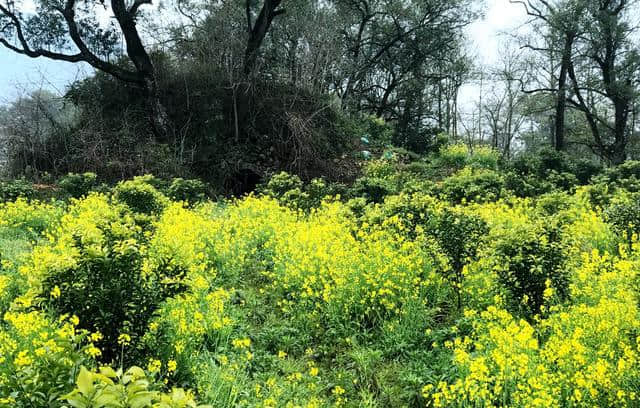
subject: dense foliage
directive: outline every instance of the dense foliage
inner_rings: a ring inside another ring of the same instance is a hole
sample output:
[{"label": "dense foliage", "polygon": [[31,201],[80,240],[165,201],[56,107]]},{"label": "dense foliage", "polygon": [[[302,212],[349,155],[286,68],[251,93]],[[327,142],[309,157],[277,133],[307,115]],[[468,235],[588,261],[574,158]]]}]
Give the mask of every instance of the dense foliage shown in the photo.
[{"label": "dense foliage", "polygon": [[[194,407],[198,404],[219,407],[414,407],[483,406],[550,407],[637,406],[640,381],[640,317],[636,210],[633,163],[606,172],[589,185],[548,185],[549,192],[522,197],[494,172],[498,163],[490,150],[470,151],[450,145],[428,163],[412,162],[400,151],[370,163],[362,179],[347,187],[318,179],[308,183],[284,173],[276,175],[253,196],[216,202],[202,200],[205,189],[201,183],[179,179],[168,182],[146,175],[110,187],[97,185],[93,175],[69,175],[60,181],[59,199],[48,203],[23,197],[0,204],[1,271],[0,276],[0,407]],[[593,191],[604,176],[617,181],[594,202]],[[486,191],[484,174],[494,174],[501,187]],[[450,192],[462,180],[471,187],[463,198]]]}]

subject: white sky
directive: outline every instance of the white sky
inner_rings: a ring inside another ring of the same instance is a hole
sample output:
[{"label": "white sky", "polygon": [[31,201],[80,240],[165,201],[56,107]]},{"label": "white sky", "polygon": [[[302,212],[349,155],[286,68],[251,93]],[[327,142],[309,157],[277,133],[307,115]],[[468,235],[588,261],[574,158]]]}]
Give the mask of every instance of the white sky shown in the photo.
[{"label": "white sky", "polygon": [[[62,93],[68,83],[90,71],[85,66],[62,62],[56,62],[43,59],[33,59],[15,54],[5,49],[0,46],[0,104],[13,100],[17,96],[42,87]],[[484,19],[475,23],[469,27],[468,32],[471,43],[469,47],[477,56],[479,64],[491,64],[499,53],[500,41],[500,33],[511,30],[522,24],[525,18],[523,10],[520,6],[511,4],[506,0],[487,0],[487,11]],[[460,95],[463,106],[477,98],[478,90],[476,86],[470,85],[462,89]]]},{"label": "white sky", "polygon": [[[508,38],[504,33],[512,32],[521,26],[526,22],[526,15],[522,6],[517,4],[512,4],[507,0],[487,0],[487,11],[484,19],[473,24],[468,30],[468,35],[470,42],[469,49],[477,55],[477,65],[490,65],[496,61],[500,54],[500,47],[504,45]],[[475,103],[479,96],[480,91],[478,86],[474,84],[467,84],[460,89],[460,106],[464,110]]]},{"label": "white sky", "polygon": [[510,3],[509,0],[487,0],[487,11],[484,19],[473,24],[468,30],[468,35],[480,58],[486,63],[490,63],[499,53],[500,37],[500,33],[514,30],[526,21],[526,17],[523,7],[519,5]]}]

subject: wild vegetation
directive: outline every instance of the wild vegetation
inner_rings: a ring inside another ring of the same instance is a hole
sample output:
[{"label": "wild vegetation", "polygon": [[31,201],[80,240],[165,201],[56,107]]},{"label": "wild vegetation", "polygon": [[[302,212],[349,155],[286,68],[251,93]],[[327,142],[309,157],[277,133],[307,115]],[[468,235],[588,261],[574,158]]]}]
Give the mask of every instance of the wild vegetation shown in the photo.
[{"label": "wild vegetation", "polygon": [[[465,407],[640,407],[640,170],[637,117],[640,88],[636,0],[511,0],[529,20],[511,34],[491,65],[481,65],[469,50],[468,27],[482,16],[486,2],[478,0],[174,0],[151,8],[151,0],[0,0],[0,46],[21,56],[84,64],[94,70],[56,94],[44,89],[23,95],[0,109],[0,408]],[[476,91],[478,99],[461,97],[464,88]]]},{"label": "wild vegetation", "polygon": [[638,406],[640,335],[638,300],[638,200],[640,164],[632,161],[613,169],[595,169],[588,183],[577,181],[584,168],[552,152],[499,165],[498,154],[486,148],[471,151],[461,145],[449,145],[425,160],[412,161],[398,151],[368,164],[362,177],[349,187],[317,179],[309,183],[282,172],[260,187],[259,193],[237,199],[210,201],[203,183],[178,179],[168,182],[146,175],[109,186],[96,184],[94,174],[65,176],[54,191],[39,191],[26,182],[5,184],[2,189],[8,199],[0,207],[1,264],[0,281],[0,406],[15,407],[260,407],[411,407],[488,406],[549,407]]}]

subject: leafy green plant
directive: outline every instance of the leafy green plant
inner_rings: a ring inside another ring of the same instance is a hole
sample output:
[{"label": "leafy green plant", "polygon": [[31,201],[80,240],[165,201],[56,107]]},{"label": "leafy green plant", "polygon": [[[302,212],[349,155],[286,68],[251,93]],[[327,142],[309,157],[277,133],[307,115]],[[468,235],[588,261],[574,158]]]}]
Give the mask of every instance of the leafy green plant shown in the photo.
[{"label": "leafy green plant", "polygon": [[354,182],[350,190],[351,197],[364,197],[368,202],[381,203],[386,196],[400,192],[402,185],[396,164],[393,159],[389,160],[374,160],[368,163],[363,169],[363,175]]},{"label": "leafy green plant", "polygon": [[324,179],[318,178],[312,179],[309,183],[305,184],[297,175],[293,175],[285,172],[282,172],[275,175],[265,184],[259,186],[258,191],[262,194],[277,200],[283,205],[295,209],[301,209],[307,211],[313,208],[319,207],[323,200],[330,196],[340,195],[346,193],[346,187],[339,184],[331,183],[327,183]]},{"label": "leafy green plant", "polygon": [[533,197],[553,191],[554,187],[551,183],[534,175],[529,174],[525,175],[513,171],[509,171],[504,175],[505,187],[506,189],[511,192],[517,197],[525,198],[528,197]]},{"label": "leafy green plant", "polygon": [[369,225],[379,225],[394,231],[409,238],[414,239],[418,236],[420,232],[432,231],[437,224],[440,205],[436,198],[420,193],[408,194],[404,193],[387,197],[383,203],[368,208],[361,220]]},{"label": "leafy green plant", "polygon": [[588,184],[593,177],[598,175],[602,173],[604,169],[603,169],[602,165],[591,160],[581,159],[572,164],[572,172],[576,177],[580,184],[584,185]]},{"label": "leafy green plant", "polygon": [[63,192],[74,198],[79,198],[86,195],[98,186],[97,179],[97,175],[94,173],[89,172],[81,174],[70,173],[59,179],[57,184]]},{"label": "leafy green plant", "polygon": [[284,196],[289,191],[297,189],[301,190],[303,186],[303,182],[297,175],[293,175],[286,172],[281,172],[272,176],[266,184],[259,187],[258,190],[261,193],[274,198],[278,198]]},{"label": "leafy green plant", "polygon": [[119,201],[125,204],[135,212],[148,215],[158,213],[165,207],[168,202],[166,197],[152,184],[153,176],[143,176],[118,183],[114,189],[114,197]]},{"label": "leafy green plant", "polygon": [[626,242],[631,250],[635,235],[637,237],[640,232],[640,193],[628,193],[622,192],[613,197],[610,204],[604,209],[604,218],[610,223]]},{"label": "leafy green plant", "polygon": [[124,373],[120,370],[116,371],[110,367],[104,366],[97,372],[88,371],[85,367],[81,367],[76,382],[76,388],[68,394],[60,398],[75,408],[113,408],[117,407],[126,408],[203,408],[209,407],[197,404],[192,393],[176,388],[169,393],[162,392],[160,384],[139,367],[131,367]]},{"label": "leafy green plant", "polygon": [[5,181],[0,182],[0,201],[14,201],[19,198],[31,199],[36,197],[37,193],[32,183],[24,179],[15,179],[17,180]]},{"label": "leafy green plant", "polygon": [[565,191],[574,191],[575,187],[579,185],[579,181],[575,175],[569,172],[558,172],[554,170],[550,170],[546,176],[546,180],[552,184],[556,188]]},{"label": "leafy green plant", "polygon": [[453,284],[457,297],[457,302],[458,308],[462,308],[461,288],[464,277],[463,270],[464,266],[469,262],[475,259],[479,249],[482,245],[483,240],[488,232],[487,224],[478,216],[466,214],[460,211],[453,210],[445,208],[438,217],[435,228],[430,233],[434,235],[437,241],[439,246],[446,255],[449,261],[448,278]]},{"label": "leafy green plant", "polygon": [[199,180],[195,179],[174,178],[168,188],[167,193],[170,198],[175,201],[184,201],[190,203],[197,203],[205,200],[207,196],[207,188],[206,184]]},{"label": "leafy green plant", "polygon": [[459,170],[463,168],[467,165],[469,156],[469,150],[467,146],[462,144],[454,144],[443,147],[439,153],[438,160],[440,166],[448,168],[452,170]]},{"label": "leafy green plant", "polygon": [[541,308],[545,303],[545,294],[549,293],[546,289],[552,289],[559,299],[564,299],[568,296],[569,274],[566,268],[567,250],[567,243],[562,241],[562,230],[558,222],[551,219],[545,219],[538,222],[523,223],[506,230],[493,247],[495,264],[495,269],[501,283],[507,291],[510,309],[531,317],[541,312]]},{"label": "leafy green plant", "polygon": [[640,161],[634,160],[629,160],[617,166],[609,168],[605,171],[604,176],[613,182],[617,182],[621,180],[630,179],[640,180]]},{"label": "leafy green plant", "polygon": [[564,192],[560,192],[556,191],[551,193],[544,194],[540,196],[536,199],[536,206],[543,214],[547,216],[551,216],[560,212],[568,209],[575,204],[573,197],[568,194]]},{"label": "leafy green plant", "polygon": [[466,202],[475,202],[479,203],[498,200],[503,194],[504,181],[500,174],[494,171],[488,170],[474,170],[467,167],[443,181],[439,187],[441,197],[455,204]]},{"label": "leafy green plant", "polygon": [[[34,289],[39,292],[38,296],[50,308],[60,314],[76,314],[80,320],[80,327],[95,332],[100,332],[103,338],[99,341],[102,351],[102,360],[108,362],[120,357],[121,347],[120,334],[126,334],[133,346],[146,330],[148,322],[160,303],[181,290],[179,279],[185,271],[171,265],[169,261],[150,268],[145,266],[145,243],[143,235],[124,205],[111,205],[103,196],[91,195],[87,199],[76,202],[62,220],[61,226],[51,244],[45,244],[35,251],[28,270],[41,280]],[[136,349],[132,347],[127,355],[129,359],[136,359]]]},{"label": "leafy green plant", "polygon": [[34,239],[42,236],[48,228],[53,228],[62,216],[65,208],[59,203],[46,203],[35,201],[30,202],[23,198],[19,198],[12,202],[0,203],[0,228],[4,227],[10,229],[18,230],[28,234]]},{"label": "leafy green plant", "polygon": [[88,333],[75,327],[76,319],[62,316],[54,320],[47,317],[44,313],[37,311],[28,312],[6,312],[0,329],[0,407],[26,407],[40,407],[61,408],[65,405],[57,399],[71,390],[73,379],[79,367],[85,364],[92,364],[91,353],[93,346],[87,343]]},{"label": "leafy green plant", "polygon": [[388,123],[381,118],[371,115],[365,115],[357,122],[361,130],[361,137],[366,138],[368,142],[375,147],[378,146],[380,147],[389,145],[392,141],[394,133],[394,128]]},{"label": "leafy green plant", "polygon": [[585,198],[593,208],[603,208],[609,205],[613,196],[615,189],[616,188],[611,186],[606,183],[600,182],[581,187],[576,193]]}]

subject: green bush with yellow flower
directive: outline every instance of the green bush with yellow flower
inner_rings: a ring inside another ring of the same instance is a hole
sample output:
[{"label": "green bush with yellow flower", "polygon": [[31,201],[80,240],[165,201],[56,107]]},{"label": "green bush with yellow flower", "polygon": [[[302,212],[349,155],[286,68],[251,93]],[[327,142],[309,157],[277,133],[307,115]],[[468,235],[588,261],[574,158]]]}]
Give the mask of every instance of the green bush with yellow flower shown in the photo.
[{"label": "green bush with yellow flower", "polygon": [[[457,145],[443,152],[441,178],[422,182],[395,163],[374,162],[366,178],[348,191],[315,181],[313,186],[281,174],[259,194],[214,202],[163,194],[163,182],[147,175],[68,200],[40,201],[23,197],[0,205],[0,407],[493,407],[640,407],[640,340],[639,277],[640,255],[634,211],[638,196],[622,183],[605,192],[606,199],[593,200],[591,186],[555,190],[523,198],[499,182],[491,194],[480,194],[497,166],[491,151],[470,152]],[[458,194],[459,185],[474,184],[469,196]]]}]

